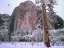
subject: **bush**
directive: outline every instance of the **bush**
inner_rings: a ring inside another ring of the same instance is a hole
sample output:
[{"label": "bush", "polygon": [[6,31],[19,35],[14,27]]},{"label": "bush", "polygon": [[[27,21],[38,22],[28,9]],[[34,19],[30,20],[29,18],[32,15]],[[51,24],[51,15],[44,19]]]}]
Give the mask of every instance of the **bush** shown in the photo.
[{"label": "bush", "polygon": [[20,39],[19,42],[26,42],[28,41],[24,39]]},{"label": "bush", "polygon": [[6,32],[0,32],[0,41],[8,41],[8,33]]},{"label": "bush", "polygon": [[51,36],[50,37],[51,41],[51,45],[54,45],[52,46],[57,45],[64,45],[64,31],[63,31],[59,29],[55,32],[52,32]]}]

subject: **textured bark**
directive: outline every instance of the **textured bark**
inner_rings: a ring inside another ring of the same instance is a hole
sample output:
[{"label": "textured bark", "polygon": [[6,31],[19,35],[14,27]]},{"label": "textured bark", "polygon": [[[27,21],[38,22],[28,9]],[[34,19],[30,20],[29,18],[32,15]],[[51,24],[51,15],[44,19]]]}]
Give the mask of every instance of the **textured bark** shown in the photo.
[{"label": "textured bark", "polygon": [[42,5],[43,13],[43,21],[44,27],[43,25],[44,29],[44,39],[45,41],[44,42],[47,47],[50,47],[50,43],[49,36],[48,26],[48,22],[46,12],[46,5],[44,4]]}]

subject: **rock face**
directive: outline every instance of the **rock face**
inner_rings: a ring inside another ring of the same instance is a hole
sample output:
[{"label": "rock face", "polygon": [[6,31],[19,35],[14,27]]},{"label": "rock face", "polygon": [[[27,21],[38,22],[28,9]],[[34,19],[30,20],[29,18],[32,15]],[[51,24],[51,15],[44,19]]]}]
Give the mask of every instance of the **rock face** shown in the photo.
[{"label": "rock face", "polygon": [[[42,10],[37,10],[33,2],[30,1],[26,1],[26,2],[20,3],[20,5],[18,7],[15,8],[12,14],[12,18],[11,17],[10,32],[17,31],[19,30],[20,31],[20,30],[28,31],[31,32],[32,30],[35,29],[37,26],[43,28],[43,22],[41,18],[42,15],[41,14],[42,14]],[[56,17],[54,17],[52,16],[50,17],[48,14],[48,18],[50,21],[49,21],[49,27],[50,29],[54,29],[55,26],[55,29],[61,28],[63,24],[63,20],[56,15],[55,15]],[[57,21],[54,21],[54,18],[55,18],[55,20],[57,20]],[[60,24],[60,26],[57,25]],[[36,21],[36,19],[38,20]],[[37,25],[40,25],[40,26]],[[37,12],[36,11],[37,11]],[[41,15],[41,16],[40,15]],[[39,17],[40,16],[40,17]],[[51,17],[52,17],[52,18]],[[38,19],[37,18],[38,18]],[[58,27],[58,28],[57,27]]]},{"label": "rock face", "polygon": [[32,32],[31,31],[36,28],[35,27],[37,24],[37,22],[35,22],[37,16],[36,15],[36,9],[34,4],[30,1],[25,1],[27,2],[20,3],[20,5],[19,6],[15,8],[13,12],[15,16],[14,27],[14,31],[23,30]]}]

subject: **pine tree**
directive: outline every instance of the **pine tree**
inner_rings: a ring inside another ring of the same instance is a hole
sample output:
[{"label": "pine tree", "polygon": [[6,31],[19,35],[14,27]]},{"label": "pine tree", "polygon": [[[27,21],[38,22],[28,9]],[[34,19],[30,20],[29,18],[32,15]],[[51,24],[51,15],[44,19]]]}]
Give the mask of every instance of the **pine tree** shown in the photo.
[{"label": "pine tree", "polygon": [[[44,26],[43,25],[44,29],[44,39],[47,40],[43,43],[45,43],[47,47],[50,47],[49,35],[48,28],[48,22],[47,17],[46,13],[47,15],[46,10],[47,5],[49,9],[50,10],[48,10],[50,14],[50,16],[54,14],[54,12],[52,8],[54,6],[51,6],[55,4],[54,1],[55,0],[36,0],[36,4],[39,3],[41,3],[42,10],[42,14],[44,14],[40,17],[42,17],[42,21]],[[39,10],[39,7],[38,8]]]}]

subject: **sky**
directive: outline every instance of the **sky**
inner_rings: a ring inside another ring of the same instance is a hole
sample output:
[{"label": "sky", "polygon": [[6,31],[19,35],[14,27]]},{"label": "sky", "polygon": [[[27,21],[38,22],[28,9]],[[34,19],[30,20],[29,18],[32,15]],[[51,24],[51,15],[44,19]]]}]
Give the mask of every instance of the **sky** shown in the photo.
[{"label": "sky", "polygon": [[58,4],[57,2],[58,5],[55,5],[54,11],[58,13],[55,14],[59,15],[64,21],[64,0],[58,0]]},{"label": "sky", "polygon": [[[20,6],[18,5],[22,2],[28,1],[26,0],[0,0],[0,13],[2,14],[6,13],[4,14],[8,14],[11,15],[15,7]],[[58,0],[58,3],[57,4],[59,5],[55,5],[54,11],[58,13],[55,14],[58,14],[64,21],[64,15],[63,17],[64,13],[63,15],[64,11],[64,0]],[[35,2],[35,0],[32,0],[30,1]],[[7,5],[10,4],[10,6]]]}]

